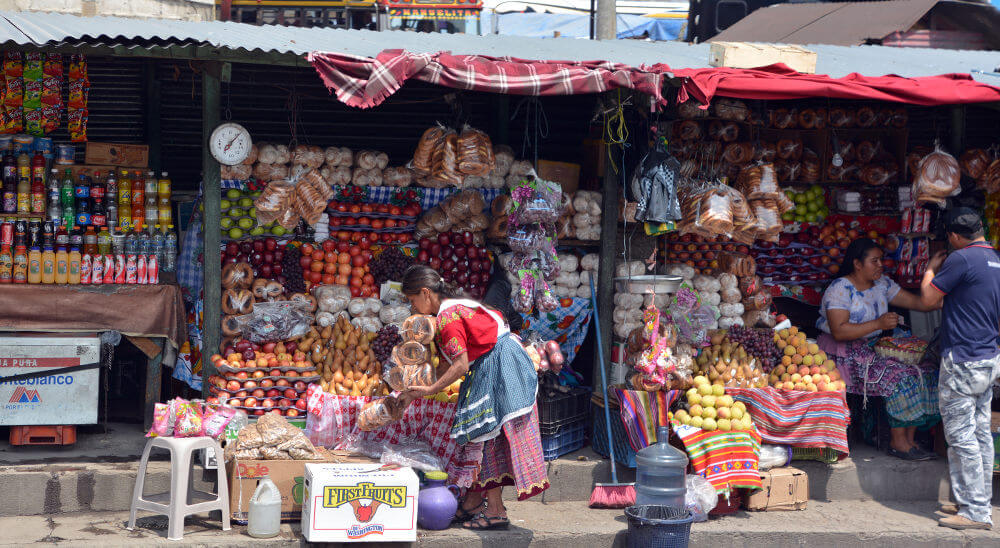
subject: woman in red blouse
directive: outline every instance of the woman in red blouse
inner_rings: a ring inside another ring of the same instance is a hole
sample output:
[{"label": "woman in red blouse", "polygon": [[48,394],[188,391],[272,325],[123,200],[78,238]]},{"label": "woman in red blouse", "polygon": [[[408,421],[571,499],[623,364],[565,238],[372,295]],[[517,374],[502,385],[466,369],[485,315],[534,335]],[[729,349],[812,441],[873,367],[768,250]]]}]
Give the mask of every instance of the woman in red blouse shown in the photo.
[{"label": "woman in red blouse", "polygon": [[502,499],[502,486],[513,485],[518,491],[518,499],[523,500],[542,492],[549,487],[539,433],[536,403],[537,379],[533,364],[516,337],[509,330],[501,314],[469,298],[460,290],[445,282],[437,272],[427,266],[416,265],[409,268],[403,277],[402,290],[417,313],[435,315],[437,319],[437,343],[449,366],[432,386],[411,388],[401,395],[404,404],[423,396],[435,394],[465,376],[461,386],[451,436],[461,444],[482,444],[483,456],[477,480],[471,487],[456,516],[466,528],[479,530],[505,528],[510,525]]}]

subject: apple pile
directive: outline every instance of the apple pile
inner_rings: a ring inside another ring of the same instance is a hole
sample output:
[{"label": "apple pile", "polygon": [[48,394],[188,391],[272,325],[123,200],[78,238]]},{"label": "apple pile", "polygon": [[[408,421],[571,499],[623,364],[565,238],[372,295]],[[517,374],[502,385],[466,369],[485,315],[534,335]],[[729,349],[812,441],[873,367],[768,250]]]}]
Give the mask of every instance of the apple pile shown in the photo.
[{"label": "apple pile", "polygon": [[680,409],[673,414],[673,418],[684,424],[708,431],[749,431],[754,428],[752,419],[745,406],[742,402],[734,401],[732,396],[726,395],[724,387],[718,384],[712,385],[708,378],[700,375],[694,378],[694,386],[686,392],[688,410]]},{"label": "apple pile", "polygon": [[250,415],[259,416],[269,412],[289,417],[298,417],[306,411],[305,393],[310,382],[317,379],[316,369],[307,360],[305,355],[294,342],[257,345],[244,340],[226,350],[233,350],[225,356],[217,354],[210,358],[220,374],[210,376],[207,380],[212,396],[206,399],[207,403],[219,403],[246,410]]},{"label": "apple pile", "polygon": [[813,342],[809,342],[804,334],[794,326],[774,333],[774,342],[783,354],[780,364],[771,371],[769,379],[771,386],[779,389],[818,392],[830,392],[844,390],[845,385],[834,362]]},{"label": "apple pile", "polygon": [[715,269],[719,267],[718,258],[719,252],[732,252],[749,253],[749,246],[728,241],[723,236],[719,235],[713,238],[706,238],[700,235],[692,234],[684,234],[666,244],[668,262],[682,263],[695,268],[701,273],[709,269]]},{"label": "apple pile", "polygon": [[466,231],[461,233],[453,232],[443,232],[435,238],[421,238],[418,242],[420,251],[418,252],[417,261],[428,265],[439,273],[448,283],[454,283],[467,291],[476,298],[480,298],[484,295],[489,284],[492,267],[492,259],[485,246],[475,245],[474,236],[471,232]]},{"label": "apple pile", "polygon": [[370,272],[369,262],[372,258],[372,253],[368,244],[352,245],[344,241],[327,240],[318,245],[304,243],[300,249],[301,255],[299,260],[305,280],[312,286],[321,285],[341,285],[350,287],[352,297],[372,297],[378,294],[374,276]]},{"label": "apple pile", "polygon": [[850,242],[847,230],[840,232],[829,226],[803,225],[797,233],[782,233],[777,243],[771,242],[758,242],[754,249],[758,274],[767,281],[790,283],[819,282],[827,280],[838,273],[840,257]]}]

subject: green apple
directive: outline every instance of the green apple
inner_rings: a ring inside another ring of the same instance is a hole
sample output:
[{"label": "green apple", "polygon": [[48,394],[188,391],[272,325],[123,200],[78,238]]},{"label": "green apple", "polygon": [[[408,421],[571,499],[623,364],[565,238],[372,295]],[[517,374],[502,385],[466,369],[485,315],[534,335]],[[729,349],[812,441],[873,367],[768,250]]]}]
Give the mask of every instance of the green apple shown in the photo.
[{"label": "green apple", "polygon": [[232,217],[222,217],[220,220],[220,226],[223,230],[227,230],[233,227],[235,222]]},{"label": "green apple", "polygon": [[271,228],[271,234],[275,236],[282,236],[286,234],[287,232],[282,226],[278,225],[277,225]]},{"label": "green apple", "polygon": [[243,217],[245,216],[245,212],[242,208],[234,207],[229,210],[227,214],[232,217]]},{"label": "green apple", "polygon": [[239,239],[244,235],[244,231],[241,229],[236,227],[232,227],[228,232],[228,236],[232,239]]},{"label": "green apple", "polygon": [[232,205],[231,201],[227,199],[222,199],[220,202],[220,209],[224,211],[229,209]]},{"label": "green apple", "polygon": [[241,197],[241,193],[240,190],[236,189],[229,189],[226,193],[226,197],[231,200],[237,200]]},{"label": "green apple", "polygon": [[263,227],[257,226],[252,229],[248,232],[252,236],[259,236],[264,234],[265,233],[265,229]]},{"label": "green apple", "polygon": [[247,217],[241,217],[237,222],[238,226],[244,230],[248,230],[252,229],[255,225],[254,220]]},{"label": "green apple", "polygon": [[253,203],[252,199],[248,197],[243,197],[238,200],[238,205],[243,208],[247,208],[252,207]]}]

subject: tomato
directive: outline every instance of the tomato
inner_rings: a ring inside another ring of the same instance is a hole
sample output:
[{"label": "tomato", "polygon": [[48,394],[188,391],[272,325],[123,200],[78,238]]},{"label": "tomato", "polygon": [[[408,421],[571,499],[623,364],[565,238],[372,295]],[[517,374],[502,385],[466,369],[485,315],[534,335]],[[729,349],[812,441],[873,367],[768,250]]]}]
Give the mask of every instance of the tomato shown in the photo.
[{"label": "tomato", "polygon": [[348,211],[348,208],[346,204],[342,203],[338,203],[335,209],[340,212],[344,212]]},{"label": "tomato", "polygon": [[372,228],[378,230],[378,229],[382,229],[385,225],[385,221],[382,219],[377,218],[372,220],[371,224]]},{"label": "tomato", "polygon": [[347,242],[338,242],[337,247],[336,245],[336,250],[341,253],[349,251],[351,247]]},{"label": "tomato", "polygon": [[337,266],[339,266],[335,263],[325,263],[322,269],[324,273],[329,274],[333,274],[337,272]]},{"label": "tomato", "polygon": [[349,279],[347,276],[337,274],[335,278],[335,281],[337,285],[348,285]]},{"label": "tomato", "polygon": [[335,276],[331,274],[326,274],[322,276],[322,283],[325,285],[334,285],[335,281]]},{"label": "tomato", "polygon": [[357,266],[350,269],[350,273],[352,277],[354,277],[359,278],[359,279],[364,277],[364,271],[361,267],[357,267]]},{"label": "tomato", "polygon": [[349,249],[348,254],[352,257],[360,255],[361,251],[361,249],[357,246],[353,246]]},{"label": "tomato", "polygon": [[302,245],[301,250],[302,255],[307,255],[311,256],[314,250],[314,248],[311,244],[307,243],[306,243]]},{"label": "tomato", "polygon": [[350,281],[350,286],[353,287],[360,288],[362,285],[362,280],[359,278],[351,278]]},{"label": "tomato", "polygon": [[385,227],[388,228],[393,228],[397,226],[398,222],[394,219],[386,219],[385,222]]},{"label": "tomato", "polygon": [[388,213],[390,207],[386,204],[378,204],[376,207],[376,211],[380,213]]},{"label": "tomato", "polygon": [[338,217],[330,217],[329,222],[329,226],[333,227],[340,226],[343,224],[343,219]]},{"label": "tomato", "polygon": [[391,206],[388,212],[392,215],[401,215],[402,211],[400,207],[396,206]]},{"label": "tomato", "polygon": [[361,292],[360,288],[356,287],[352,287],[350,288],[351,296],[354,297],[359,297],[361,296]]},{"label": "tomato", "polygon": [[350,240],[353,242],[358,242],[362,238],[363,234],[362,232],[355,232],[351,234]]},{"label": "tomato", "polygon": [[360,211],[360,206],[358,205],[353,205],[349,207],[349,212],[354,213],[359,213]]},{"label": "tomato", "polygon": [[351,255],[347,253],[340,253],[337,258],[337,262],[340,264],[346,265],[350,264],[351,260]]},{"label": "tomato", "polygon": [[322,250],[326,253],[328,253],[335,250],[336,246],[335,242],[331,240],[325,240],[322,244]]},{"label": "tomato", "polygon": [[314,261],[314,262],[310,264],[310,271],[319,273],[323,271],[325,266],[323,262],[318,261]]},{"label": "tomato", "polygon": [[379,242],[380,236],[378,233],[372,233],[367,235],[359,241],[360,246],[364,251],[370,248],[371,244]]},{"label": "tomato", "polygon": [[365,274],[363,277],[363,282],[367,285],[373,285],[375,281],[373,275],[369,274]]},{"label": "tomato", "polygon": [[347,240],[350,240],[351,231],[342,230],[337,232],[337,236],[338,240],[349,241]]},{"label": "tomato", "polygon": [[358,225],[362,225],[371,226],[372,222],[372,219],[368,217],[362,217],[358,219]]},{"label": "tomato", "polygon": [[352,251],[357,250],[358,254],[353,254],[351,261],[352,266],[357,267],[362,267],[365,263],[364,258],[360,254],[361,250],[360,247],[352,248]]},{"label": "tomato", "polygon": [[361,211],[364,212],[373,212],[374,209],[373,205],[369,204],[366,203],[361,206]]},{"label": "tomato", "polygon": [[346,226],[355,226],[359,224],[357,219],[353,218],[346,218],[343,224]]},{"label": "tomato", "polygon": [[312,283],[316,284],[321,283],[322,279],[322,274],[319,272],[313,271],[303,275],[305,279],[306,275]]},{"label": "tomato", "polygon": [[305,271],[309,269],[313,261],[310,255],[302,255],[299,260],[301,268]]},{"label": "tomato", "polygon": [[347,276],[351,274],[352,268],[350,265],[344,264],[337,265],[337,273],[344,276]]},{"label": "tomato", "polygon": [[405,244],[410,242],[412,238],[412,235],[408,233],[397,234],[397,241],[401,243]]}]

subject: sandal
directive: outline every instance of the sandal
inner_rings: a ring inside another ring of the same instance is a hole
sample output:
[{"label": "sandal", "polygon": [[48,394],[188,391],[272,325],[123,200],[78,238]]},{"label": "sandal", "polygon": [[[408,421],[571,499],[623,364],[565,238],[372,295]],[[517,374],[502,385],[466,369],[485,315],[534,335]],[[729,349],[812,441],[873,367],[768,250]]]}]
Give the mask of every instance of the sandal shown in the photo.
[{"label": "sandal", "polygon": [[459,505],[458,512],[453,518],[452,523],[464,523],[472,520],[472,519],[482,515],[483,514],[479,511],[485,507],[485,497],[474,507],[468,510]]},{"label": "sandal", "polygon": [[491,517],[481,513],[476,515],[474,520],[467,521],[463,524],[463,528],[471,530],[491,530],[506,529],[510,526],[510,520],[506,517],[495,516]]}]

